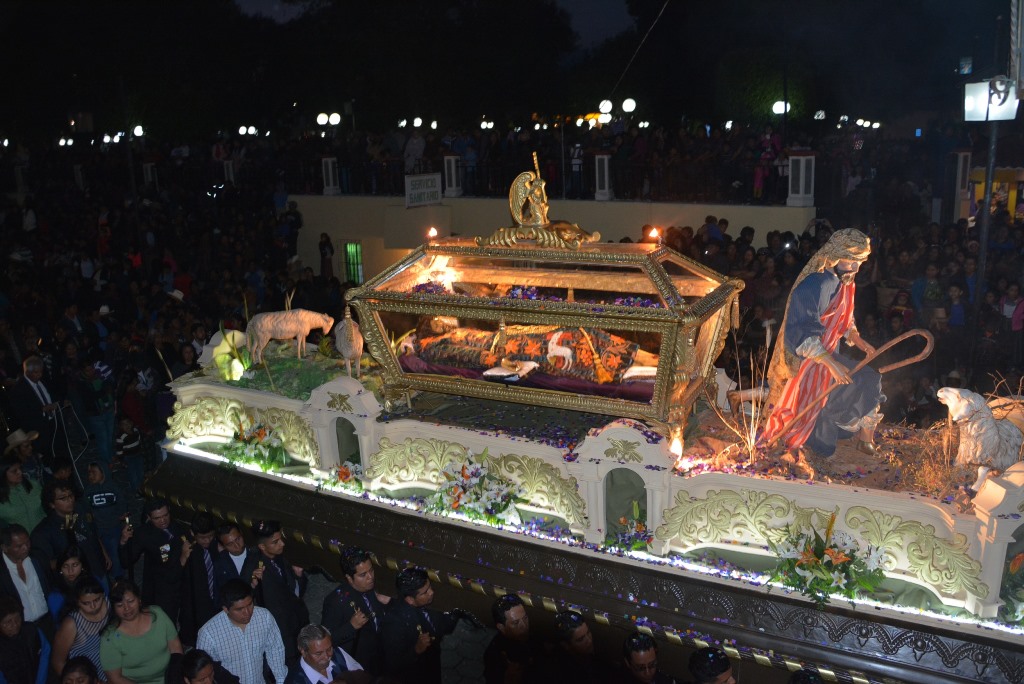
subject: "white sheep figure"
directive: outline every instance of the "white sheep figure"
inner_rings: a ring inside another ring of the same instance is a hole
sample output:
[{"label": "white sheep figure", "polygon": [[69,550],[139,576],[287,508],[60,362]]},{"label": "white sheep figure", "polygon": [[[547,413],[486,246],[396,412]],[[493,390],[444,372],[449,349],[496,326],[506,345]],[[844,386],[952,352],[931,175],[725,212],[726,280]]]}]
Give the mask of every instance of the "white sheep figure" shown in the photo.
[{"label": "white sheep figure", "polygon": [[359,324],[352,319],[350,309],[346,307],[344,317],[334,329],[334,343],[337,350],[345,360],[347,374],[352,377],[352,363],[355,363],[356,373],[355,378],[360,378],[360,362],[364,347],[364,339],[361,334]]},{"label": "white sheep figure", "polygon": [[968,488],[974,493],[978,492],[992,470],[1004,471],[1019,460],[1024,433],[1010,420],[996,418],[984,397],[968,390],[943,386],[937,393],[938,400],[948,407],[950,418],[959,426],[959,446],[955,461],[959,466],[978,466],[978,480]]},{"label": "white sheep figure", "polygon": [[264,348],[271,339],[282,340],[296,339],[297,343],[297,356],[301,359],[305,352],[305,339],[313,329],[320,328],[324,334],[329,334],[334,323],[334,318],[323,313],[301,309],[256,314],[249,322],[246,332],[253,364],[262,362]]}]

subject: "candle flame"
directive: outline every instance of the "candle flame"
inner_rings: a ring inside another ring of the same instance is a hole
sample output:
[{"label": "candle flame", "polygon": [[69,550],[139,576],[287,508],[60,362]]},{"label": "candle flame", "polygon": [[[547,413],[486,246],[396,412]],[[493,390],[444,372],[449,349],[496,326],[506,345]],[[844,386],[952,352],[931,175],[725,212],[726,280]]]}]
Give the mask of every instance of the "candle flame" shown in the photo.
[{"label": "candle flame", "polygon": [[653,226],[649,232],[648,237],[652,239],[656,239],[659,238],[660,234],[657,228]]},{"label": "candle flame", "polygon": [[434,226],[430,227],[427,234],[428,238],[436,238],[438,234],[438,232]]},{"label": "candle flame", "polygon": [[681,457],[683,452],[683,447],[681,439],[677,436],[672,439],[670,446],[670,451],[673,455],[677,457]]}]

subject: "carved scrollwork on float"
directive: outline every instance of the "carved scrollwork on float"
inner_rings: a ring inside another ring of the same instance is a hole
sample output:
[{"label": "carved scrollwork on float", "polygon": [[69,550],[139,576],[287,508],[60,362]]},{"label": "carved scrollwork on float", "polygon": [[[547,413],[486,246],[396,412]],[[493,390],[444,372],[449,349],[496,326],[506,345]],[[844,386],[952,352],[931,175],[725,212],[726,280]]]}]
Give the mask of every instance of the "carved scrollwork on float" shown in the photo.
[{"label": "carved scrollwork on float", "polygon": [[400,443],[393,443],[387,438],[382,438],[379,443],[379,449],[372,457],[370,466],[366,471],[366,478],[373,480],[379,479],[382,483],[393,485],[405,482],[427,481],[439,485],[443,480],[441,472],[448,464],[455,462],[465,462],[469,452],[465,447],[456,443],[436,439],[408,438]]},{"label": "carved scrollwork on float", "polygon": [[283,445],[290,456],[319,468],[321,467],[319,445],[315,432],[310,424],[295,412],[284,409],[274,408],[254,409],[254,420],[275,429],[280,433]]},{"label": "carved scrollwork on float", "polygon": [[577,481],[575,477],[563,477],[558,469],[539,458],[509,454],[488,460],[495,464],[499,473],[522,487],[525,491],[524,497],[534,505],[550,509],[571,524],[585,526],[587,522],[586,503],[577,491]]},{"label": "carved scrollwork on float", "polygon": [[981,563],[968,554],[968,538],[962,534],[954,534],[951,539],[942,538],[937,535],[934,526],[925,524],[861,506],[854,506],[847,511],[846,524],[852,529],[859,530],[864,539],[871,544],[886,550],[885,566],[888,571],[894,569],[897,562],[893,550],[905,549],[909,573],[943,594],[952,595],[966,592],[983,599],[989,595],[989,587],[978,579],[981,572]]},{"label": "carved scrollwork on float", "polygon": [[678,492],[675,505],[665,511],[663,523],[656,528],[654,536],[658,541],[677,542],[687,548],[705,544],[729,542],[740,538],[755,543],[780,540],[787,531],[777,523],[781,519],[791,519],[793,528],[809,528],[826,520],[831,512],[815,508],[802,508],[783,495],[745,489],[737,492],[730,490],[708,491],[703,499],[690,498],[685,491]]},{"label": "carved scrollwork on float", "polygon": [[247,414],[245,406],[240,400],[220,397],[201,396],[196,398],[194,403],[186,407],[179,401],[174,404],[174,414],[169,418],[167,436],[171,439],[211,436],[231,436]]}]

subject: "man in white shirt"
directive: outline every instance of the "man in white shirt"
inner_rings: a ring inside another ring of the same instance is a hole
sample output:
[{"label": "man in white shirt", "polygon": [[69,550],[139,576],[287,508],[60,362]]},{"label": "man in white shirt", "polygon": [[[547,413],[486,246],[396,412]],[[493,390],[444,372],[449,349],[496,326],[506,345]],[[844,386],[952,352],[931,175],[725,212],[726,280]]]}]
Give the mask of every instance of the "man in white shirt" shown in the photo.
[{"label": "man in white shirt", "polygon": [[214,559],[215,579],[219,590],[229,579],[240,579],[243,566],[250,552],[246,546],[244,538],[238,526],[232,523],[227,523],[217,528],[217,538],[223,550]]},{"label": "man in white shirt", "polygon": [[0,592],[19,596],[24,610],[24,620],[37,626],[51,642],[54,635],[54,625],[49,613],[46,596],[49,591],[48,575],[42,564],[30,556],[31,546],[29,534],[20,524],[11,524],[0,533],[0,545],[2,549],[3,563],[0,567]]},{"label": "man in white shirt", "polygon": [[360,684],[369,682],[374,678],[364,671],[357,661],[341,648],[334,648],[331,633],[324,626],[311,624],[300,629],[297,640],[301,658],[289,671],[286,684],[331,684],[342,682],[349,684]]},{"label": "man in white shirt", "polygon": [[241,684],[264,684],[263,663],[265,658],[276,684],[284,684],[287,673],[285,662],[285,651],[280,632],[272,615],[266,609],[254,606],[251,586],[240,580],[233,579],[226,582],[221,590],[222,611],[208,621],[199,631],[197,647],[206,652],[232,674],[239,678]]}]

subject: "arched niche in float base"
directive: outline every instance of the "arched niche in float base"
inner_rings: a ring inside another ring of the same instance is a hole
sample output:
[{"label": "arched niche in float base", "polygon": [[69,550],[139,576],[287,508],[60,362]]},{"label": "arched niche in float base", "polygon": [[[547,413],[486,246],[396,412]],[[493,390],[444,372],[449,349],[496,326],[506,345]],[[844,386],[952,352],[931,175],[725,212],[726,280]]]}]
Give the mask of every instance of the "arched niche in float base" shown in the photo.
[{"label": "arched niche in float base", "polygon": [[335,422],[337,443],[338,447],[339,463],[351,462],[356,463],[360,463],[361,456],[359,442],[355,427],[352,422],[343,417],[338,417]]},{"label": "arched niche in float base", "polygon": [[606,536],[613,536],[624,531],[624,526],[620,523],[620,519],[634,520],[633,501],[638,502],[639,512],[637,519],[647,520],[647,494],[645,484],[641,476],[629,468],[615,468],[607,473],[603,482],[604,492],[606,527],[605,525]]}]

